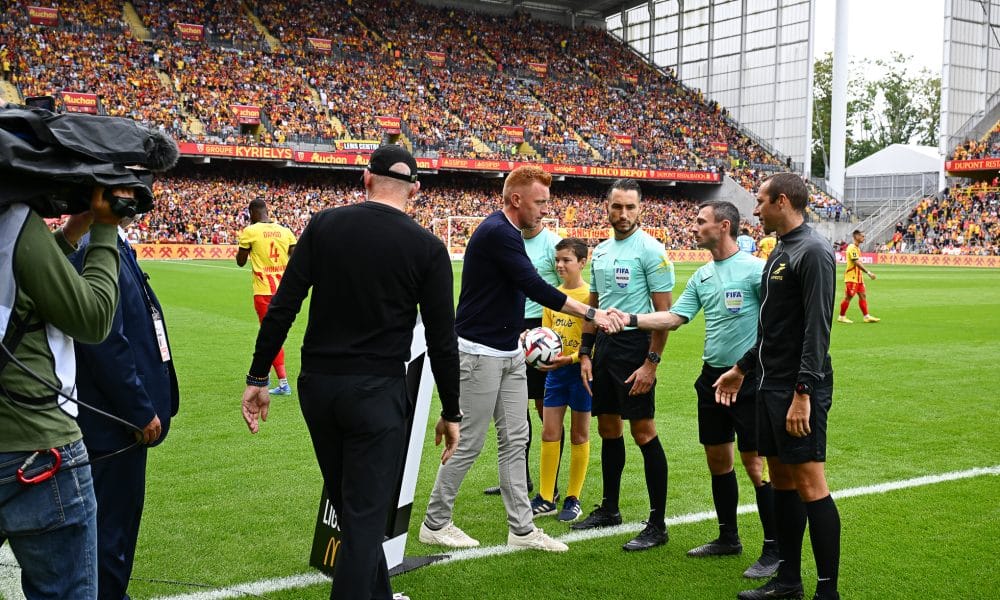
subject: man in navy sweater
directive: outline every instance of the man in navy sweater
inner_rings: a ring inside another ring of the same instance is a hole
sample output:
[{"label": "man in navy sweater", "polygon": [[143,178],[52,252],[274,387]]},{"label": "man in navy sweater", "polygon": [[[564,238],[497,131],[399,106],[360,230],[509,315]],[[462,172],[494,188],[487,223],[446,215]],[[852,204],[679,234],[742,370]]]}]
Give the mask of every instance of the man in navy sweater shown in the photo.
[{"label": "man in navy sweater", "polygon": [[440,466],[419,536],[420,542],[458,548],[479,545],[452,522],[453,505],[464,477],[480,453],[491,420],[495,421],[499,441],[498,458],[501,493],[508,517],[508,545],[560,552],[569,548],[534,526],[525,473],[525,450],[528,440],[526,366],[518,340],[522,328],[526,296],[550,309],[586,318],[603,328],[616,326],[606,313],[568,297],[540,278],[526,252],[521,230],[533,230],[547,213],[551,176],[538,167],[528,166],[515,169],[506,179],[503,191],[504,207],[487,217],[474,232],[466,249],[456,321],[460,360],[460,405],[463,415],[459,445],[450,462]]}]

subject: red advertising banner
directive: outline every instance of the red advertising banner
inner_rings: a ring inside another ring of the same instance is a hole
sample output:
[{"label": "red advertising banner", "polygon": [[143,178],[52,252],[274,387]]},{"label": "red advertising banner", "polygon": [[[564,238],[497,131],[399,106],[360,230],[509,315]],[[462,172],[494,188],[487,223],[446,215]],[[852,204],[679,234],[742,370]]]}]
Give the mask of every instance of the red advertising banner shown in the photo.
[{"label": "red advertising banner", "polygon": [[382,116],[376,116],[376,122],[385,132],[392,135],[399,134],[401,131],[400,127],[401,125],[400,117]]},{"label": "red advertising banner", "polygon": [[335,145],[338,152],[345,152],[343,151],[354,152],[371,153],[379,147],[380,143],[378,140],[336,140]]},{"label": "red advertising banner", "polygon": [[621,77],[623,81],[629,84],[634,85],[638,85],[638,75],[633,73],[623,73]]},{"label": "red advertising banner", "polygon": [[231,259],[235,257],[238,249],[238,245],[211,245],[205,244],[201,245],[189,244],[133,244],[138,260],[158,260]]},{"label": "red advertising banner", "polygon": [[175,29],[181,38],[187,40],[200,41],[204,39],[204,26],[196,24],[183,23],[175,23]]},{"label": "red advertising banner", "polygon": [[239,124],[255,125],[259,125],[261,120],[261,112],[259,106],[247,105],[231,105],[231,110],[236,119]]},{"label": "red advertising banner", "polygon": [[445,53],[441,52],[433,51],[425,51],[424,53],[428,60],[430,60],[435,67],[441,67],[445,66],[447,57]]},{"label": "red advertising banner", "polygon": [[85,113],[94,114],[98,114],[98,99],[97,94],[68,92],[60,92],[67,112]]},{"label": "red advertising banner", "polygon": [[1000,170],[1000,158],[984,158],[986,159],[964,160],[951,160],[945,162],[946,171],[951,172],[990,170]]},{"label": "red advertising banner", "polygon": [[261,147],[249,146],[238,146],[219,144],[184,142],[178,143],[180,153],[184,155],[210,156],[245,159],[288,160],[293,160],[294,151],[290,148]]},{"label": "red advertising banner", "polygon": [[722,153],[728,152],[728,144],[720,142],[711,142],[710,145],[711,150]]},{"label": "red advertising banner", "polygon": [[332,53],[332,39],[307,37],[307,40],[312,50],[324,54],[328,54]]},{"label": "red advertising banner", "polygon": [[[525,163],[512,161],[471,159],[443,157],[439,158],[419,158],[415,158],[421,170],[445,170],[501,172],[508,172],[520,166],[528,165],[537,166],[554,175],[612,178],[632,178],[636,179],[709,183],[721,182],[721,174],[704,171],[685,171],[543,163]],[[215,156],[244,159],[289,160],[299,163],[337,165],[348,167],[362,167],[368,165],[368,154],[361,151],[321,152],[294,150],[290,148],[254,147],[185,142],[180,142],[181,155]]]},{"label": "red advertising banner", "polygon": [[547,63],[539,63],[529,62],[528,65],[530,70],[536,74],[539,78],[546,78],[548,69]]},{"label": "red advertising banner", "polygon": [[524,128],[517,126],[502,126],[503,131],[508,141],[515,143],[522,143],[524,140]]},{"label": "red advertising banner", "polygon": [[633,139],[631,135],[615,134],[613,137],[618,144],[624,147],[628,148],[632,147],[633,143]]},{"label": "red advertising banner", "polygon": [[910,265],[919,266],[937,266],[983,268],[1000,268],[1000,256],[958,255],[899,254],[881,253],[876,255],[876,264]]},{"label": "red advertising banner", "polygon": [[28,6],[29,24],[36,25],[53,26],[58,25],[59,17],[58,8],[35,6]]}]

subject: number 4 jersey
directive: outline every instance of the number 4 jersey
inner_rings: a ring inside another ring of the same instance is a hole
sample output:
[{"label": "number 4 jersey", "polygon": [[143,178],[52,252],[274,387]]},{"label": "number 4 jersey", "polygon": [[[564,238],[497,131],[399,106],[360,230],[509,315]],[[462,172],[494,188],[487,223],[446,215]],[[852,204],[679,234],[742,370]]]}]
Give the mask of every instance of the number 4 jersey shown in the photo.
[{"label": "number 4 jersey", "polygon": [[272,222],[259,222],[244,228],[239,237],[239,247],[250,251],[250,258],[253,276],[253,295],[269,295],[275,294],[288,262],[288,249],[296,243],[295,235],[287,228]]}]

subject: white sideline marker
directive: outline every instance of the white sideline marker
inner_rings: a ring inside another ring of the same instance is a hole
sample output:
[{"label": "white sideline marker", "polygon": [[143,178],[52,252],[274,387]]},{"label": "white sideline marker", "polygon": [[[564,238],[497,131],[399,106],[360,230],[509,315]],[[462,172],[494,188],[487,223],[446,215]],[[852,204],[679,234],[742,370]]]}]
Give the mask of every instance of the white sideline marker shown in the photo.
[{"label": "white sideline marker", "polygon": [[[329,579],[318,571],[285,577],[268,579],[225,587],[214,590],[169,596],[160,596],[153,600],[219,600],[243,597],[328,583]],[[846,489],[833,492],[833,497],[837,499],[879,494],[900,490],[989,475],[1000,475],[1000,465],[988,467],[982,467]],[[613,527],[571,532],[556,539],[567,543],[609,537],[638,531],[642,529],[641,523],[629,523]],[[452,562],[492,557],[520,551],[506,545],[500,545],[454,551],[448,559],[432,563],[431,567]],[[0,597],[9,600],[23,600],[18,578],[13,568],[0,566]],[[670,517],[666,521],[668,526],[694,523],[712,520],[717,516],[713,510]],[[6,545],[0,548],[0,563],[13,564],[13,557]],[[738,514],[756,512],[756,504],[746,504],[738,507]]]}]

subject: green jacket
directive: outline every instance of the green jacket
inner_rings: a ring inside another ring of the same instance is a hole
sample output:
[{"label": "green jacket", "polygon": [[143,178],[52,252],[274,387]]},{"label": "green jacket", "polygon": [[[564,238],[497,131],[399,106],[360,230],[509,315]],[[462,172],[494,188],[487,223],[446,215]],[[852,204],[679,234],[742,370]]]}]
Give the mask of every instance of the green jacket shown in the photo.
[{"label": "green jacket", "polygon": [[[28,318],[28,332],[14,350],[14,356],[52,386],[71,389],[75,378],[75,361],[68,362],[74,369],[65,369],[63,381],[58,376],[50,341],[62,338],[61,333],[86,343],[98,343],[106,337],[110,329],[118,299],[118,253],[116,243],[117,229],[114,225],[94,224],[82,274],[78,274],[65,256],[74,250],[60,232],[51,233],[39,215],[29,209],[26,216],[17,216],[13,206],[0,212],[0,220],[19,220],[20,232],[13,246],[12,258],[0,266],[0,285],[10,285],[11,275],[15,286],[13,313],[20,320]],[[41,404],[10,401],[12,395],[20,400],[52,398],[55,394],[11,361],[0,373],[0,452],[30,451],[62,446],[80,439],[81,434],[75,420],[53,400]]]}]

